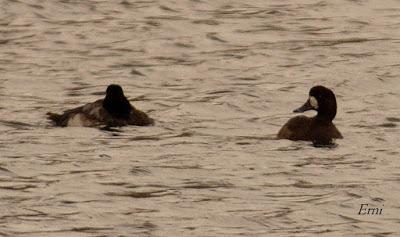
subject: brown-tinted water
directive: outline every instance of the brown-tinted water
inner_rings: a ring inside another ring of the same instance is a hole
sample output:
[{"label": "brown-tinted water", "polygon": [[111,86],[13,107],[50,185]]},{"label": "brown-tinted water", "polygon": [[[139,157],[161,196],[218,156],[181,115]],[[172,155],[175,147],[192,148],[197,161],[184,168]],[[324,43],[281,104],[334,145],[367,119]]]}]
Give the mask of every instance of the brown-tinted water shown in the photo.
[{"label": "brown-tinted water", "polygon": [[[399,105],[400,1],[339,0],[335,1],[222,1],[191,0],[171,1],[146,1],[0,0],[0,236],[289,236],[399,236],[400,214]],[[93,128],[54,128],[46,120],[46,111],[58,112],[101,98],[109,83],[120,83],[135,106],[149,113],[157,121],[153,127],[124,127],[114,131],[105,131]],[[279,129],[292,115],[291,111],[306,100],[309,88],[320,83],[335,90],[339,107],[335,123],[344,136],[336,148],[315,148],[308,143],[273,139]],[[358,215],[361,204],[384,209],[381,215]]]}]

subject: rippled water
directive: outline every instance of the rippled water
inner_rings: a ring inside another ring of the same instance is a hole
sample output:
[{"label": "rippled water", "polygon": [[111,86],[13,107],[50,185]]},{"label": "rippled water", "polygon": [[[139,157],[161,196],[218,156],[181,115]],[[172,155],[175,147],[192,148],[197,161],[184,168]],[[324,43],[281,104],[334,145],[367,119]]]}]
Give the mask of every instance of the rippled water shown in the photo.
[{"label": "rippled water", "polygon": [[[400,162],[399,158],[400,94],[400,1],[341,0],[335,1],[263,1],[191,0],[169,1],[33,0],[0,0],[0,236],[322,236],[398,236],[400,219]],[[124,127],[114,131],[104,131],[92,128],[54,128],[46,120],[46,111],[59,112],[103,97],[105,88],[110,83],[120,83],[135,106],[149,113],[157,121],[154,127]],[[295,115],[290,112],[306,100],[309,88],[319,83],[333,89],[337,96],[339,108],[335,123],[345,138],[333,149],[312,147],[309,142],[296,142],[273,139],[282,124]],[[383,209],[382,215],[357,215],[362,203]]]}]

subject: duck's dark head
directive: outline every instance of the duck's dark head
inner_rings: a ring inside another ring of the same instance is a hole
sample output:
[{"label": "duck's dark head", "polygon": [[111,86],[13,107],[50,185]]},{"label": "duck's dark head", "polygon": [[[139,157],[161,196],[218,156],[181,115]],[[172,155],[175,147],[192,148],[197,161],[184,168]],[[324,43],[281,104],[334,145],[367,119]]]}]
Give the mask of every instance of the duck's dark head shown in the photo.
[{"label": "duck's dark head", "polygon": [[334,93],[329,89],[325,87],[321,86],[314,86],[314,87],[310,89],[309,96],[308,100],[306,101],[304,105],[297,109],[292,112],[303,112],[309,110],[315,110],[318,112],[317,117],[323,117],[328,119],[333,120],[336,115],[337,108],[336,99]]},{"label": "duck's dark head", "polygon": [[124,94],[121,86],[114,84],[112,84],[107,87],[106,94],[106,96],[103,102],[103,107],[112,115],[118,117],[125,118],[129,117],[130,111],[131,113],[132,108],[129,102],[125,96]]}]

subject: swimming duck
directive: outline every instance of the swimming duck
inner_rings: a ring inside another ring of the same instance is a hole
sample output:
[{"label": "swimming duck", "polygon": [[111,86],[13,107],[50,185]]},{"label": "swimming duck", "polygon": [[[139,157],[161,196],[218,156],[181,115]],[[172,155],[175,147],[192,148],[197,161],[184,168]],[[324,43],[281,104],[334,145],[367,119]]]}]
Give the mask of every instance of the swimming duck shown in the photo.
[{"label": "swimming duck", "polygon": [[51,113],[47,113],[49,119],[57,126],[86,126],[91,127],[104,125],[108,127],[131,125],[144,126],[153,124],[154,120],[141,111],[132,106],[124,94],[120,85],[112,84],[107,87],[105,98],[73,109],[67,110],[62,114]]},{"label": "swimming duck", "polygon": [[309,90],[309,97],[305,104],[299,108],[294,110],[295,113],[308,111],[309,110],[317,110],[317,115],[313,117],[297,116],[290,119],[280,130],[277,136],[279,139],[300,140],[312,141],[316,145],[327,145],[332,143],[335,138],[341,139],[343,137],[332,121],[336,117],[337,108],[336,99],[334,93],[328,88],[321,86],[315,86]]}]

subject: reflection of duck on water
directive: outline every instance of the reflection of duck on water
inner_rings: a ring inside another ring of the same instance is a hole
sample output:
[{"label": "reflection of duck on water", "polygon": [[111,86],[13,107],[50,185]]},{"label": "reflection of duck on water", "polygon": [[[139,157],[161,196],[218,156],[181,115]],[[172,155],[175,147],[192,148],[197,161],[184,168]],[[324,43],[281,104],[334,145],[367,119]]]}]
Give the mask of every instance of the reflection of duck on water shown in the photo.
[{"label": "reflection of duck on water", "polygon": [[154,124],[154,120],[146,115],[145,113],[133,107],[125,96],[122,89],[119,85],[112,84],[107,87],[105,98],[76,108],[64,111],[64,114],[47,113],[49,119],[57,126],[99,126],[103,125],[110,126],[119,126],[130,125],[145,126]]}]

